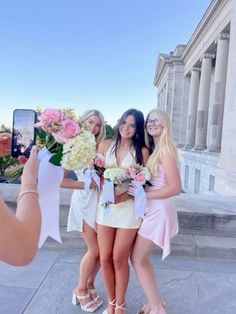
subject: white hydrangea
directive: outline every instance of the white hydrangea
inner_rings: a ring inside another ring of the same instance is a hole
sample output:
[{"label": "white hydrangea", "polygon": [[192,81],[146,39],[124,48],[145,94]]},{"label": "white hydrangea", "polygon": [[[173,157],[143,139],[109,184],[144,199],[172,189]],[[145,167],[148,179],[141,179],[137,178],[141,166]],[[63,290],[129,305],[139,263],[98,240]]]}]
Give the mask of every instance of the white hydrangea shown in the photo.
[{"label": "white hydrangea", "polygon": [[148,168],[147,167],[143,167],[141,171],[144,175],[144,177],[146,181],[150,181],[151,179],[151,174]]},{"label": "white hydrangea", "polygon": [[71,139],[68,140],[63,146],[63,155],[61,163],[62,167],[69,170],[73,170],[82,168],[86,167],[86,166],[90,160],[94,158],[95,154],[96,147],[96,143],[94,135],[89,131],[84,129],[81,129],[80,133],[75,137]]},{"label": "white hydrangea", "polygon": [[126,173],[124,169],[120,168],[106,168],[104,172],[104,179],[110,180],[111,181],[116,184],[123,181],[121,180],[125,177]]}]

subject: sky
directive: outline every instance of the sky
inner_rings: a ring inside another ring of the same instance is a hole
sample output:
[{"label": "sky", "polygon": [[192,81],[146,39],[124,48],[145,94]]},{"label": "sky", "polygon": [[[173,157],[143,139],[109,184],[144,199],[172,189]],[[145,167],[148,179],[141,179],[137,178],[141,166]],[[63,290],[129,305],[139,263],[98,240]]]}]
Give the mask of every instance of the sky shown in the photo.
[{"label": "sky", "polygon": [[211,1],[207,0],[95,0],[43,0],[27,1],[10,0],[1,2],[0,19],[0,123],[11,127],[12,119],[12,113],[15,108],[26,108],[35,109],[38,105],[42,108],[74,108],[78,115],[89,109],[97,109],[101,111],[109,124],[114,125],[124,111],[130,108],[142,110],[145,115],[157,105],[156,90],[153,84],[157,58],[159,53],[168,53],[175,49],[176,45],[187,43]]}]

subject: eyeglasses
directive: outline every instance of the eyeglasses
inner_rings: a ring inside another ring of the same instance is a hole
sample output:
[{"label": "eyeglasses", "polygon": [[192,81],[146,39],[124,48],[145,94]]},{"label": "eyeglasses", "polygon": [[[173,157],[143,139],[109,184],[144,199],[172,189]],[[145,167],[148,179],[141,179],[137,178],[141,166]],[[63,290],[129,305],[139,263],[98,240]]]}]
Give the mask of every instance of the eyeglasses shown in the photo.
[{"label": "eyeglasses", "polygon": [[157,119],[148,119],[146,125],[152,125],[157,126],[161,124],[161,122]]}]

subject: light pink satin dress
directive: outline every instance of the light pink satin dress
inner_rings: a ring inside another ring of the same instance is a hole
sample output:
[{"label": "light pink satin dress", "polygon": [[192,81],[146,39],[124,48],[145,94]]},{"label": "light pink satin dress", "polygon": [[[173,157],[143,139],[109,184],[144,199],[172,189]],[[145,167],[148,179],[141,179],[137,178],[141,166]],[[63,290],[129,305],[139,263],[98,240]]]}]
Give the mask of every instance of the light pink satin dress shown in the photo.
[{"label": "light pink satin dress", "polygon": [[[162,256],[162,260],[168,256],[171,251],[170,245],[170,241],[178,232],[178,223],[177,212],[175,207],[171,198],[166,198],[164,199],[157,199],[147,200],[147,203],[145,211],[145,215],[142,223],[138,232],[139,235],[145,238],[151,240],[155,244],[162,248],[163,252]],[[149,187],[145,190],[148,191],[158,189],[162,189],[167,184],[163,167],[160,163],[159,168],[159,172],[157,176],[151,178],[151,182],[152,186]]]}]

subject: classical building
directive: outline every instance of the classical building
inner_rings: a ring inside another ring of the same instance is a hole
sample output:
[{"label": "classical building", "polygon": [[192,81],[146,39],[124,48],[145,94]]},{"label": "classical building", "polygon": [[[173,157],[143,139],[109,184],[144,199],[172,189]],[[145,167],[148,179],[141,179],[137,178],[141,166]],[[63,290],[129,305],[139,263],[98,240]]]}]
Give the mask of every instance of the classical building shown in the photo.
[{"label": "classical building", "polygon": [[212,0],[209,6],[191,37],[186,45],[177,45],[174,51],[169,54],[158,54],[154,84],[157,88],[157,104],[158,108],[167,110],[171,118],[173,137],[179,148],[180,154],[180,167],[183,191],[194,193],[216,193],[221,195],[236,196],[236,190],[236,0]]}]

